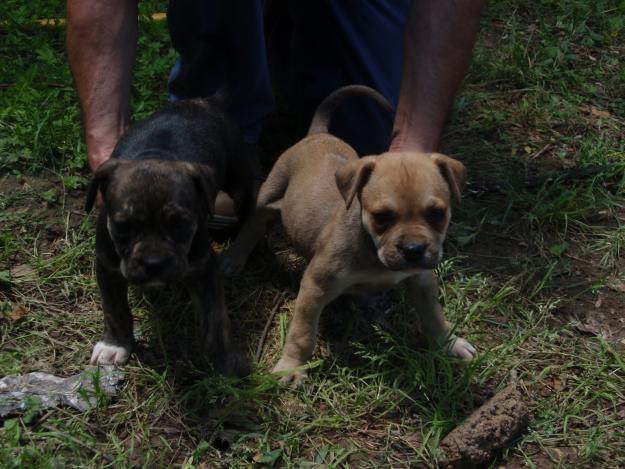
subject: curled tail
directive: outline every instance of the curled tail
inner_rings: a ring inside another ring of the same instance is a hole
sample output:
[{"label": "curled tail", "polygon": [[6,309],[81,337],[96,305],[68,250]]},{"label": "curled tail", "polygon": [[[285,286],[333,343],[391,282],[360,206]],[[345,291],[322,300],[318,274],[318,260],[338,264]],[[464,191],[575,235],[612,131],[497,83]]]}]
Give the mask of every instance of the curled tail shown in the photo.
[{"label": "curled tail", "polygon": [[347,85],[336,90],[326,97],[318,107],[313,117],[308,133],[308,135],[319,133],[327,133],[332,116],[336,108],[347,98],[354,96],[366,96],[371,98],[381,107],[391,115],[394,111],[392,106],[386,98],[378,92],[371,88],[363,85]]}]

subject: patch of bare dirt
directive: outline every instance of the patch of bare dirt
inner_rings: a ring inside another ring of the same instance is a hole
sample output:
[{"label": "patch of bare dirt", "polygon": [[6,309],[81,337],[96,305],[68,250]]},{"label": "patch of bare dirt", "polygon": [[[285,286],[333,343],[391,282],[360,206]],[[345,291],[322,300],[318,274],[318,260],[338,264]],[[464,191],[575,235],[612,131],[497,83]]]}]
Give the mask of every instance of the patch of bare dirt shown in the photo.
[{"label": "patch of bare dirt", "polygon": [[[536,444],[528,443],[525,447],[525,456],[534,464],[534,468],[547,469],[559,467],[576,467],[575,465],[578,455],[577,449],[572,447],[552,447],[548,448],[542,447]],[[513,456],[510,461],[496,466],[499,469],[526,469],[529,465],[519,456]]]},{"label": "patch of bare dirt", "polygon": [[[66,241],[67,232],[69,228],[76,228],[82,223],[87,215],[84,209],[84,190],[79,189],[71,190],[64,188],[60,179],[55,176],[51,178],[30,176],[20,176],[6,175],[0,179],[0,202],[3,206],[0,212],[0,227],[21,240],[33,238],[33,248],[44,258],[51,258],[60,251]],[[15,250],[9,258],[4,261],[0,260],[0,270],[8,270],[22,264],[26,259],[21,250]]]},{"label": "patch of bare dirt", "polygon": [[575,328],[580,334],[592,336],[601,336],[615,345],[621,351],[625,350],[625,283],[615,282],[607,287],[596,289],[590,288],[595,284],[613,276],[607,269],[601,267],[600,260],[602,252],[586,252],[573,248],[567,257],[571,262],[569,269],[569,276],[561,279],[558,293],[568,292],[572,300],[563,302],[558,312],[562,319],[575,322]]},{"label": "patch of bare dirt", "polygon": [[485,234],[480,234],[478,241],[460,249],[461,254],[468,257],[471,265],[474,270],[485,271],[498,277],[502,275],[514,275],[522,271],[521,260],[526,259],[532,255],[527,252],[527,245],[507,237]]},{"label": "patch of bare dirt", "polygon": [[581,334],[593,336],[600,336],[615,344],[620,351],[625,351],[625,294],[616,292],[609,288],[604,288],[596,294],[588,293],[566,308],[569,315],[576,320],[575,328]]}]

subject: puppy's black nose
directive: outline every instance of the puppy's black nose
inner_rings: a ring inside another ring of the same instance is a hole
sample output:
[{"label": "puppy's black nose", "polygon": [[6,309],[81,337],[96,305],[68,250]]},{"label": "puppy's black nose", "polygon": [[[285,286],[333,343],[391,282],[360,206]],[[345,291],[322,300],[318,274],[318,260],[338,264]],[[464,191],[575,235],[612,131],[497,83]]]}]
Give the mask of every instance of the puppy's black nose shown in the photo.
[{"label": "puppy's black nose", "polygon": [[145,269],[148,274],[152,274],[157,273],[162,270],[166,266],[168,262],[168,258],[164,256],[156,254],[149,254],[151,255],[146,255],[141,258],[141,262]]},{"label": "puppy's black nose", "polygon": [[416,263],[422,260],[424,254],[426,249],[426,244],[419,244],[412,242],[401,244],[400,248],[402,252],[404,257],[408,262],[412,263]]}]

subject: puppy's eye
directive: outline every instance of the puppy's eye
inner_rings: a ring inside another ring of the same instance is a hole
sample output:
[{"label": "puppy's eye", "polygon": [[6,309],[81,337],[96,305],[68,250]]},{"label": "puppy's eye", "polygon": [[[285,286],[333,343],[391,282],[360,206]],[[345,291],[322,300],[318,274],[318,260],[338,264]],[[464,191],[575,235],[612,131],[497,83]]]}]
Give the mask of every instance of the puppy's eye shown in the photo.
[{"label": "puppy's eye", "polygon": [[394,213],[388,210],[382,210],[384,211],[377,212],[372,214],[375,224],[380,227],[385,228],[390,226],[394,223],[396,218]]},{"label": "puppy's eye", "polygon": [[180,215],[176,215],[171,217],[170,217],[167,223],[168,230],[172,237],[177,240],[184,241],[191,235],[193,222],[192,220]]},{"label": "puppy's eye", "polygon": [[117,238],[122,239],[131,237],[134,231],[134,226],[131,222],[127,221],[118,221],[113,224],[113,235]]},{"label": "puppy's eye", "polygon": [[179,226],[174,228],[170,231],[170,232],[173,238],[179,241],[183,241],[187,240],[190,236],[192,232],[192,231],[190,226]]},{"label": "puppy's eye", "polygon": [[436,224],[441,223],[445,218],[446,214],[446,210],[441,208],[436,207],[432,207],[427,210],[426,217],[429,223]]}]

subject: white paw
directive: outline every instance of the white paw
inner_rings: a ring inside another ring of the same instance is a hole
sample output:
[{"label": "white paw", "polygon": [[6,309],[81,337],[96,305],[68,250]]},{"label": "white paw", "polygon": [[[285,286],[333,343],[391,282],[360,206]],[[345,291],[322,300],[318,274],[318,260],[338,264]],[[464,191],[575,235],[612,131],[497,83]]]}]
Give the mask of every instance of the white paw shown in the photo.
[{"label": "white paw", "polygon": [[291,383],[296,387],[302,385],[307,376],[307,370],[303,369],[296,369],[303,365],[292,360],[286,359],[282,357],[273,369],[271,373],[277,374],[280,378],[280,383],[285,384]]},{"label": "white paw", "polygon": [[476,350],[469,342],[462,338],[458,337],[453,334],[445,334],[437,340],[438,345],[445,349],[448,355],[462,359],[462,360],[471,361],[477,354]]},{"label": "white paw", "polygon": [[471,361],[477,354],[476,350],[469,342],[464,339],[460,337],[452,336],[450,344],[448,349],[448,353],[452,356],[454,356],[467,361]]},{"label": "white paw", "polygon": [[111,364],[120,365],[126,363],[130,354],[130,349],[120,346],[109,344],[103,341],[98,341],[94,347],[90,361],[90,364],[95,365],[106,365]]}]

